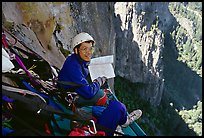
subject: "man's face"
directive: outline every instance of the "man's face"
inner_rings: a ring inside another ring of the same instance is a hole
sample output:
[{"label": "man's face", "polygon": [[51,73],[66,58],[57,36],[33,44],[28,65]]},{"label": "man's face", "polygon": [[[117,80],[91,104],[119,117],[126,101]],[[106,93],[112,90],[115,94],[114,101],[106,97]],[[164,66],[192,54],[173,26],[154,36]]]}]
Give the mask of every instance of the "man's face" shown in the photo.
[{"label": "man's face", "polygon": [[89,42],[85,42],[81,43],[81,44],[79,48],[79,54],[81,58],[85,61],[90,61],[93,53],[94,49],[92,45],[92,42],[88,43]]}]

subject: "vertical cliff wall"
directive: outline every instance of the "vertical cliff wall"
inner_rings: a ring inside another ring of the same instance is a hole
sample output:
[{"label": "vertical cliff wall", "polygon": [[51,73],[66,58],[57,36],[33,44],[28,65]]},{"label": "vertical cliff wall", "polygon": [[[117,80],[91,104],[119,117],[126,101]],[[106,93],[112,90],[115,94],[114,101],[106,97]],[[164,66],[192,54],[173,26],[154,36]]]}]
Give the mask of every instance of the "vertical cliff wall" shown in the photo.
[{"label": "vertical cliff wall", "polygon": [[115,4],[116,28],[117,35],[116,36],[116,64],[117,74],[130,80],[135,83],[140,87],[139,92],[142,97],[150,101],[154,105],[159,105],[162,95],[164,87],[163,66],[163,59],[164,37],[164,33],[169,31],[172,27],[174,21],[172,16],[168,9],[168,3],[160,2],[162,3],[146,2],[133,2],[121,3],[119,2]]}]

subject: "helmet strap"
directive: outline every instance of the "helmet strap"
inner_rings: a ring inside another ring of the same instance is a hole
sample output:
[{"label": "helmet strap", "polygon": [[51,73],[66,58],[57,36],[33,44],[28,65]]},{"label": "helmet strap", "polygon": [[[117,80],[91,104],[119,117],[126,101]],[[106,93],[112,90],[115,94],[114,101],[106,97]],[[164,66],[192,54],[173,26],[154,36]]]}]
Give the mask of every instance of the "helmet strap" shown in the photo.
[{"label": "helmet strap", "polygon": [[79,57],[80,61],[84,61],[83,60],[80,55],[79,52],[79,47],[76,47],[74,50],[76,55]]},{"label": "helmet strap", "polygon": [[78,48],[75,48],[74,50],[75,54],[78,54],[79,52]]}]

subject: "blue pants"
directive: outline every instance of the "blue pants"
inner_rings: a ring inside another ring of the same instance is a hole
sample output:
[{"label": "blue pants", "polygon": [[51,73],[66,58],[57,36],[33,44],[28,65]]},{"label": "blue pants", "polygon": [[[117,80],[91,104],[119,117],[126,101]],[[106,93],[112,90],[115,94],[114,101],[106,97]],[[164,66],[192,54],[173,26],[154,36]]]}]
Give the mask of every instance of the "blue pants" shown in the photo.
[{"label": "blue pants", "polygon": [[[84,99],[84,98],[80,96],[77,100],[77,106],[80,107],[84,106],[88,106],[92,105],[93,106],[92,109],[93,114],[96,118],[97,116],[97,124],[101,125],[110,129],[114,131],[117,127],[119,125],[121,125],[125,123],[127,119],[127,111],[126,106],[122,103],[118,101],[114,100],[109,100],[106,108],[104,107],[98,108],[98,109],[96,108],[100,106],[95,106],[94,108],[94,104],[98,101],[98,99],[104,95],[104,94],[103,90],[99,90],[95,96],[91,99]],[[106,135],[109,136],[113,136],[113,133],[107,132],[105,130]],[[96,115],[96,112],[98,112],[97,114],[101,114],[96,116],[94,115]]]},{"label": "blue pants", "polygon": [[[127,110],[124,104],[118,101],[114,100],[110,100],[108,105],[106,109],[105,108],[101,115],[97,120],[97,124],[101,125],[107,128],[114,130],[116,129],[118,125],[121,125],[125,123],[127,119]],[[106,135],[109,136],[113,136],[113,133],[107,132],[105,130]]]}]

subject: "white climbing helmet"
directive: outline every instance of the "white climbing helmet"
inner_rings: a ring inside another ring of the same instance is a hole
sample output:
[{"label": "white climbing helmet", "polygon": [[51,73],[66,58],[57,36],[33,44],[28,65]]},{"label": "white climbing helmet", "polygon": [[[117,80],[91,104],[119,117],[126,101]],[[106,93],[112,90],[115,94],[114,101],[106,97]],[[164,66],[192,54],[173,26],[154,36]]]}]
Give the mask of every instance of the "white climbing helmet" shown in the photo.
[{"label": "white climbing helmet", "polygon": [[85,32],[82,32],[78,34],[73,38],[71,46],[72,46],[72,49],[74,49],[74,47],[82,43],[82,42],[89,41],[93,41],[93,44],[95,44],[95,42],[92,36]]}]

